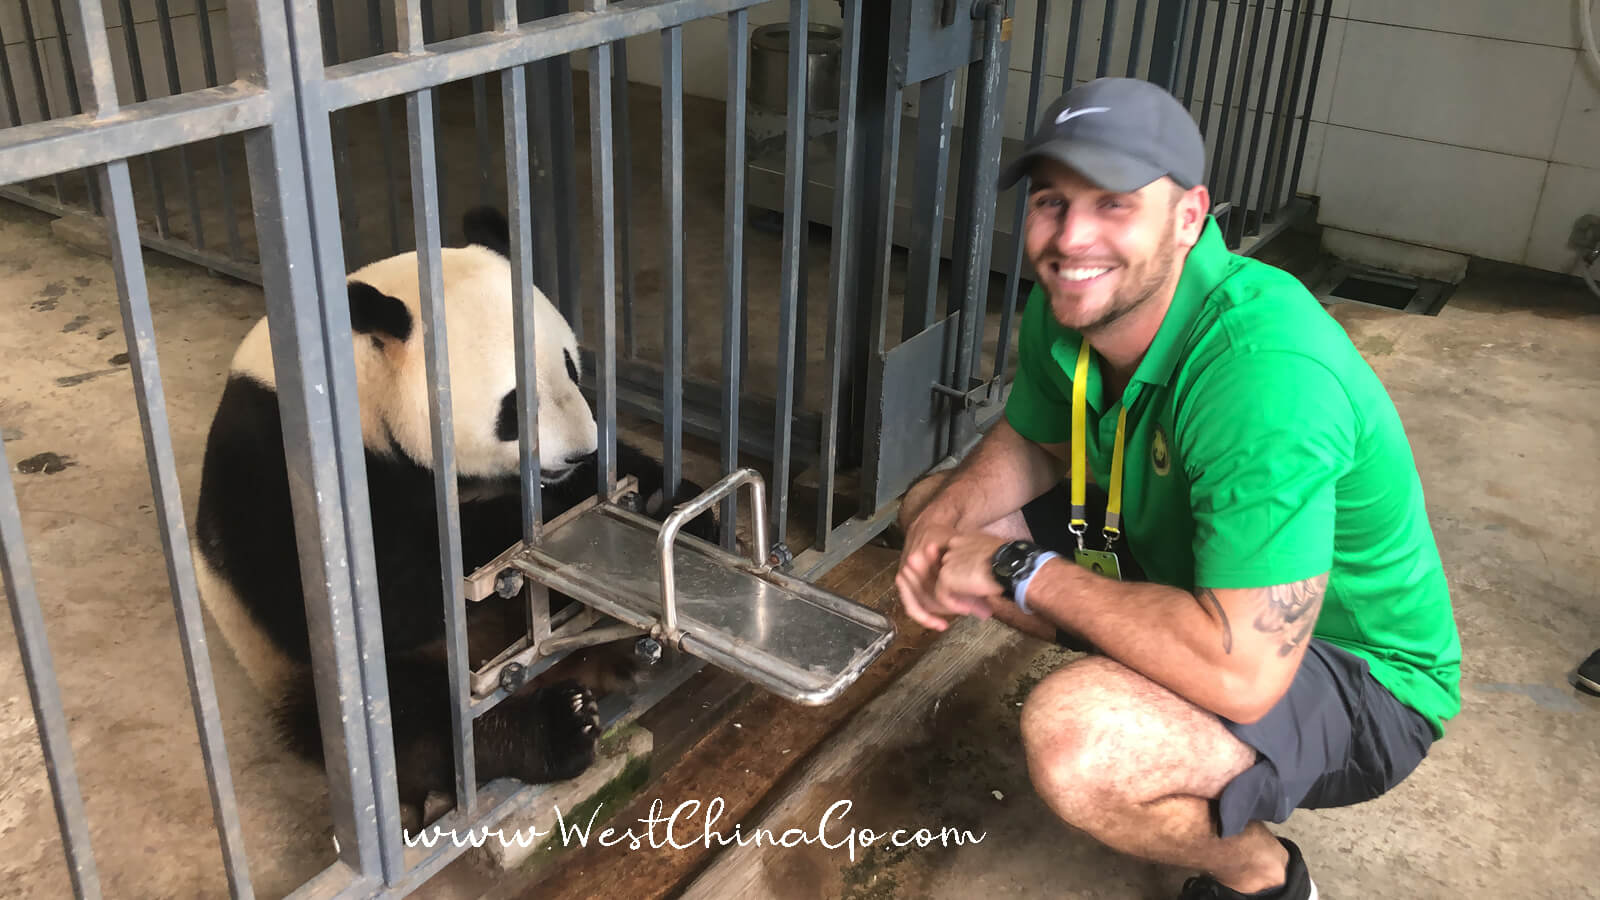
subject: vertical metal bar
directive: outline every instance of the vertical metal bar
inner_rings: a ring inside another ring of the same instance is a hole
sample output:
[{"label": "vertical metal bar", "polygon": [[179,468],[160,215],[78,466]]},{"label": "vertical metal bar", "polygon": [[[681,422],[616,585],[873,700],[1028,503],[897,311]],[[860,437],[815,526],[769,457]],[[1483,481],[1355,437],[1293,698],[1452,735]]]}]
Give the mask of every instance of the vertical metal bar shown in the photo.
[{"label": "vertical metal bar", "polygon": [[856,84],[861,45],[861,0],[843,0],[841,7],[841,44],[839,114],[833,218],[835,223],[830,251],[830,296],[825,349],[825,409],[818,464],[820,483],[817,506],[816,547],[824,552],[831,548],[842,385],[842,341],[845,325],[846,297],[850,294],[861,255],[855,236],[857,222],[852,209],[858,189],[856,108],[857,102]]},{"label": "vertical metal bar", "polygon": [[[970,195],[962,198],[971,208],[963,270],[966,280],[960,284],[964,298],[956,356],[955,383],[958,390],[968,390],[980,353],[979,339],[986,314],[994,220],[996,182],[993,177],[974,178]],[[1010,41],[1001,41],[1002,22],[1007,8],[1003,0],[988,0],[984,22],[981,94],[978,106],[978,139],[971,154],[963,157],[963,168],[971,168],[978,173],[994,173],[1000,167],[1004,83],[1009,66]],[[950,433],[950,448],[963,448],[977,431],[974,411],[969,408],[952,419]]]},{"label": "vertical metal bar", "polygon": [[[384,99],[376,103],[378,126],[381,133],[378,142],[382,151],[384,195],[387,205],[387,220],[389,232],[391,253],[399,253],[402,245],[400,236],[398,198],[395,190],[396,174],[392,148],[394,143],[391,104],[393,99]],[[383,27],[379,0],[368,0],[368,26],[370,54],[376,55],[384,51]]]},{"label": "vertical metal bar", "polygon": [[[158,523],[171,586],[201,750],[228,880],[233,896],[251,896],[248,869],[209,658],[194,571],[156,353],[135,204],[126,159],[99,168],[100,189],[107,201],[107,228],[127,344],[133,352],[130,359],[155,504],[160,510]],[[79,0],[73,11],[71,24],[89,109],[99,118],[117,113],[118,105],[102,8],[96,0]],[[128,16],[123,27],[132,29],[132,19]]]},{"label": "vertical metal bar", "polygon": [[[359,247],[359,206],[354,197],[355,181],[350,166],[348,127],[349,110],[330,111],[330,125],[334,149],[335,181],[340,201],[341,232],[343,237],[354,247]],[[336,64],[343,61],[340,53],[336,21],[336,4],[321,1],[317,6],[320,12],[324,64]]]},{"label": "vertical metal bar", "polygon": [[0,441],[0,571],[3,581],[44,760],[73,892],[79,898],[98,898],[102,894],[93,854],[86,815],[78,783],[68,727],[48,642],[48,638],[26,549],[19,506],[10,474],[9,460]]},{"label": "vertical metal bar", "polygon": [[[139,48],[130,0],[119,0],[122,22],[123,35],[132,80],[131,89],[136,102],[143,102],[149,99],[143,72],[141,52]],[[170,237],[170,227],[164,189],[157,164],[157,153],[145,154],[144,160],[148,177],[151,183],[158,234],[163,237]]]},{"label": "vertical metal bar", "polygon": [[[723,241],[726,263],[722,344],[722,404],[721,471],[733,473],[739,466],[740,409],[744,320],[745,249],[744,244],[746,176],[746,105],[742,100],[746,95],[749,71],[748,11],[742,8],[728,13],[728,82],[725,137],[725,221]],[[736,496],[730,495],[720,503],[721,545],[730,551],[736,547]],[[841,182],[840,199],[849,194]],[[857,0],[845,0],[847,8]],[[841,154],[848,152],[841,142]]]},{"label": "vertical metal bar", "polygon": [[807,96],[808,40],[808,0],[791,0],[788,53],[787,129],[785,139],[784,227],[781,265],[777,360],[777,376],[772,496],[768,510],[770,518],[769,537],[777,544],[783,544],[786,538],[794,399],[796,304],[799,287],[799,269],[806,264],[803,243],[807,229],[801,217],[804,182]]},{"label": "vertical metal bar", "polygon": [[[48,92],[31,13],[31,0],[21,0],[20,6],[32,75],[35,83],[36,97],[42,119],[47,120],[55,117],[49,101]],[[52,179],[58,202],[64,201],[64,184],[62,176],[58,173]],[[4,48],[0,45],[0,53],[4,53]]]},{"label": "vertical metal bar", "polygon": [[1117,0],[1105,0],[1101,39],[1095,77],[1103,77],[1109,73],[1112,47],[1114,41],[1117,11]]},{"label": "vertical metal bar", "polygon": [[[589,90],[591,166],[594,195],[594,222],[599,249],[600,290],[599,295],[601,332],[597,347],[598,423],[597,490],[601,497],[609,497],[616,483],[616,323],[615,194],[613,156],[607,150],[612,147],[612,118],[609,100],[611,89],[611,47],[604,44],[590,48]],[[607,0],[584,0],[585,11],[598,12],[606,8]]]},{"label": "vertical metal bar", "polygon": [[1082,16],[1085,0],[1071,0],[1068,28],[1068,40],[1063,73],[1063,93],[1070,91],[1075,85],[1075,69],[1078,51],[1082,34]]},{"label": "vertical metal bar", "polygon": [[941,264],[951,139],[954,119],[955,73],[950,70],[921,82],[916,137],[915,180],[901,340],[907,340],[932,325],[936,317],[938,278]]},{"label": "vertical metal bar", "polygon": [[[211,141],[216,153],[222,207],[229,248],[229,255],[234,259],[241,259],[243,255],[229,174],[226,138],[217,138]],[[195,0],[206,87],[214,86],[219,83],[207,0]]]},{"label": "vertical metal bar", "polygon": [[[1235,92],[1235,83],[1239,68],[1241,50],[1243,46],[1244,24],[1248,9],[1241,5],[1236,22],[1232,53],[1229,58],[1229,69],[1222,100],[1222,108],[1219,118],[1217,138],[1214,147],[1210,180],[1216,183],[1221,172],[1221,167],[1225,153],[1225,143],[1230,110]],[[1210,107],[1211,87],[1208,83],[1207,102],[1207,115]],[[1219,18],[1218,25],[1218,43],[1224,20]],[[1225,190],[1217,194],[1226,197]]]},{"label": "vertical metal bar", "polygon": [[[73,41],[65,37],[68,33],[62,9],[61,0],[51,0],[51,4],[60,48],[63,57],[64,81],[66,87],[69,110],[74,115],[81,114],[82,108],[77,82],[78,76],[77,69],[74,63],[72,47]],[[94,174],[87,169],[82,172],[90,207],[97,216],[101,213],[101,205],[98,187]]]},{"label": "vertical metal bar", "polygon": [[243,833],[233,788],[196,581],[160,375],[132,190],[125,160],[105,165],[101,175],[102,191],[107,200],[107,224],[128,347],[136,349],[130,357],[162,543],[171,585],[205,771],[231,892],[234,897],[251,896]]},{"label": "vertical metal bar", "polygon": [[[1217,71],[1220,59],[1220,49],[1223,31],[1226,23],[1227,9],[1226,5],[1220,5],[1215,27],[1212,34],[1211,49],[1204,97],[1201,114],[1200,128],[1203,135],[1208,135],[1210,117],[1216,84]],[[1214,144],[1212,153],[1214,166],[1216,156],[1220,153],[1220,146]]]},{"label": "vertical metal bar", "polygon": [[[478,203],[484,205],[491,203],[491,158],[485,76],[479,75],[471,78],[479,183]],[[468,0],[467,5],[470,32],[475,34],[483,32],[482,0]]]},{"label": "vertical metal bar", "polygon": [[[665,236],[664,259],[664,296],[667,306],[663,320],[662,366],[663,370],[663,496],[669,505],[676,496],[681,481],[684,289],[685,276],[684,259],[683,52],[683,33],[681,25],[661,31],[663,69],[661,85],[662,119],[662,165]],[[612,147],[594,147],[592,155],[610,154]]]},{"label": "vertical metal bar", "polygon": [[1147,79],[1162,86],[1173,93],[1178,91],[1178,71],[1182,55],[1184,30],[1189,20],[1190,0],[1157,0],[1156,18],[1153,25],[1149,68],[1147,72]]},{"label": "vertical metal bar", "polygon": [[[1252,23],[1248,50],[1243,70],[1243,81],[1240,85],[1238,108],[1238,116],[1234,123],[1233,145],[1228,155],[1228,164],[1221,195],[1229,200],[1233,199],[1235,183],[1239,168],[1246,122],[1248,118],[1249,80],[1253,75],[1261,23],[1265,10],[1265,1],[1256,4],[1256,14]],[[1227,232],[1232,233],[1246,213],[1241,204],[1239,208],[1230,208]],[[1237,246],[1237,242],[1230,239],[1229,246]]]},{"label": "vertical metal bar", "polygon": [[297,475],[290,484],[333,829],[340,861],[364,877],[396,882],[405,871],[386,671],[343,250],[339,231],[327,110],[318,105],[324,69],[316,14],[305,5],[244,3],[229,8],[239,77],[263,87],[272,99],[272,125],[244,135],[287,467]]},{"label": "vertical metal bar", "polygon": [[886,337],[886,313],[894,252],[893,233],[896,202],[904,89],[901,73],[908,52],[906,30],[895,27],[890,3],[863,3],[861,48],[887,48],[887,52],[862,52],[859,58],[862,100],[856,117],[863,124],[860,171],[874,189],[860,191],[861,229],[866,256],[857,276],[856,296],[866,299],[855,304],[856,314],[851,318],[848,345],[851,369],[847,377],[851,396],[849,433],[861,442],[860,509],[877,511],[879,500],[879,479],[885,447],[879,402]]},{"label": "vertical metal bar", "polygon": [[[4,50],[8,45],[5,38],[3,27],[0,27],[0,85],[3,89],[8,116],[7,124],[13,126],[23,124],[22,118],[15,88],[15,80],[9,62],[9,54]],[[68,80],[71,80],[69,72]]]},{"label": "vertical metal bar", "polygon": [[[155,4],[161,47],[165,65],[165,73],[169,94],[174,95],[182,92],[181,82],[170,13],[167,0],[156,0]],[[193,169],[189,162],[187,147],[180,145],[176,150],[190,222],[193,243],[197,249],[204,250],[206,246],[197,191],[194,182]],[[197,4],[204,5],[205,0],[196,0]]]},{"label": "vertical metal bar", "polygon": [[[633,197],[629,92],[626,45],[626,40],[612,42],[614,70],[611,100],[613,109],[615,140],[615,161],[619,206],[623,209],[631,209]],[[624,354],[629,360],[636,357],[636,339],[634,329],[634,278],[631,254],[631,218],[623,220],[617,234],[617,247],[620,276]]]},{"label": "vertical metal bar", "polygon": [[[451,702],[451,725],[454,742],[457,808],[469,817],[476,812],[477,788],[467,657],[465,609],[452,408],[440,252],[439,196],[436,188],[435,117],[434,89],[429,88],[406,95],[413,212],[429,402],[436,508]],[[396,9],[401,51],[417,53],[422,50],[424,4],[414,0],[403,0],[403,9]]]},{"label": "vertical metal bar", "polygon": [[1141,56],[1140,52],[1147,0],[1137,0],[1135,8],[1130,39],[1129,53],[1125,77],[1132,78],[1136,77],[1139,61]]},{"label": "vertical metal bar", "polygon": [[[1012,260],[1008,270],[1007,281],[997,339],[995,365],[989,387],[989,397],[994,400],[1001,387],[1009,356],[1011,322],[1019,297],[1018,289],[1026,241],[1024,233],[1030,180],[1026,176],[1015,186],[1016,198],[1010,231],[1013,241]],[[1049,21],[1049,3],[1041,0],[1036,5],[1035,37],[1031,66],[1031,75],[1024,125],[1024,142],[1035,133],[1043,77]]]},{"label": "vertical metal bar", "polygon": [[1309,118],[1314,105],[1314,101],[1331,11],[1332,0],[1324,0],[1316,48],[1310,71],[1310,81],[1307,91],[1304,110],[1302,114],[1301,129],[1297,144],[1294,167],[1288,185],[1290,192],[1297,191],[1309,130]]},{"label": "vertical metal bar", "polygon": [[1201,45],[1205,29],[1206,11],[1212,0],[1197,0],[1195,22],[1188,62],[1183,100],[1186,109],[1191,107],[1195,88]]},{"label": "vertical metal bar", "polygon": [[[526,67],[516,66],[501,71],[501,92],[506,172],[510,264],[512,273],[517,376],[523,540],[535,546],[542,538],[542,507],[540,447],[538,426],[536,304],[533,258],[526,85]],[[535,646],[549,638],[550,614],[547,588],[530,582],[527,600],[527,631]],[[494,0],[494,29],[505,34],[514,31],[518,22],[515,0]]]},{"label": "vertical metal bar", "polygon": [[[1293,132],[1311,27],[1311,9],[1306,6],[1306,21],[1301,25],[1302,0],[1295,0],[1291,18],[1291,34],[1286,39],[1286,44],[1293,40],[1294,33],[1299,35],[1298,45],[1292,53],[1285,53],[1284,72],[1280,74],[1280,89],[1274,112],[1274,132],[1269,146],[1275,149],[1265,165],[1272,174],[1270,188],[1262,204],[1268,222],[1274,221],[1280,208],[1288,201],[1282,199],[1281,189],[1288,162],[1288,150]],[[1293,76],[1288,74],[1292,56]]]},{"label": "vertical metal bar", "polygon": [[[1257,99],[1257,109],[1249,143],[1248,155],[1240,190],[1242,215],[1238,216],[1232,224],[1236,243],[1242,240],[1245,233],[1250,230],[1248,220],[1253,216],[1259,227],[1263,212],[1259,205],[1253,211],[1249,207],[1249,196],[1266,108],[1267,97],[1275,55],[1277,38],[1282,15],[1283,0],[1276,0],[1272,25],[1269,31],[1266,57],[1264,61]],[[1261,180],[1264,194],[1267,173],[1263,168]],[[1264,7],[1264,0],[1259,4]]]},{"label": "vertical metal bar", "polygon": [[[402,3],[420,2],[422,19],[421,41],[409,52],[419,52],[427,45],[439,41],[438,5],[432,0],[401,0]],[[435,154],[435,176],[434,189],[437,198],[436,209],[441,220],[448,215],[447,191],[451,182],[445,167],[445,154]],[[438,134],[444,133],[440,118],[441,114],[437,100],[437,86],[429,90],[434,96],[431,102],[431,127],[436,144]],[[446,0],[445,9],[450,8],[453,4],[452,0]],[[400,42],[402,49],[406,49],[406,43],[403,37]]]}]

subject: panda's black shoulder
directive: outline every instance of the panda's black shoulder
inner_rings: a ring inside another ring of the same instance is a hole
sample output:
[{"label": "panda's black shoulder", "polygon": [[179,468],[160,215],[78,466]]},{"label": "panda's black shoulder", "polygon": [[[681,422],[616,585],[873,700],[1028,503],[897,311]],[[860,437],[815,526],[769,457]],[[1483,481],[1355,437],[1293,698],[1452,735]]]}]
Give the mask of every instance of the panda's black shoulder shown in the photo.
[{"label": "panda's black shoulder", "polygon": [[464,235],[468,243],[483,246],[509,259],[509,224],[504,214],[499,210],[490,206],[478,206],[464,213],[462,223]]}]

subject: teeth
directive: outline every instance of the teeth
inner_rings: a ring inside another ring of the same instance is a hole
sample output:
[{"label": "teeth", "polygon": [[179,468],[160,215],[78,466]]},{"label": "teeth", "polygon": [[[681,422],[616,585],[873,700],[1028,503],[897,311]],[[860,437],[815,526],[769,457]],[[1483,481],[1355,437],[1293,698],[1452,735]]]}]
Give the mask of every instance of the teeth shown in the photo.
[{"label": "teeth", "polygon": [[1083,281],[1097,277],[1109,271],[1109,267],[1099,267],[1089,268],[1079,267],[1077,268],[1065,268],[1060,270],[1061,277],[1069,281]]}]

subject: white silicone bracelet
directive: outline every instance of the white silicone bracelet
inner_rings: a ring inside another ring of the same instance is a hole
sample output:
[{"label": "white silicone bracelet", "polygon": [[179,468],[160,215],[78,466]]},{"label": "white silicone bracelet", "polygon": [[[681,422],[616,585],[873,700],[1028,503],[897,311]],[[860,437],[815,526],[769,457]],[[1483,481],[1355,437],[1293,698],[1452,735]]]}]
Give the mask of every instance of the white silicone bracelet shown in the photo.
[{"label": "white silicone bracelet", "polygon": [[1025,613],[1032,615],[1032,610],[1025,604],[1025,594],[1027,586],[1042,568],[1045,563],[1051,559],[1059,558],[1059,554],[1053,551],[1045,551],[1040,554],[1032,571],[1023,579],[1015,583],[1013,590],[1014,599],[1018,608]]}]

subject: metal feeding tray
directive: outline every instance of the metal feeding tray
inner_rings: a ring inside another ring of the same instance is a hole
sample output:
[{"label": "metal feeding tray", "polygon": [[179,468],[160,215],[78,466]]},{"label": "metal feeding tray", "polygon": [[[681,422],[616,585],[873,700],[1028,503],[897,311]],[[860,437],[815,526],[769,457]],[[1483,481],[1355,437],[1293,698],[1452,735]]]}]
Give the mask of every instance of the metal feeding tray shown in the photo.
[{"label": "metal feeding tray", "polygon": [[[580,601],[598,611],[803,705],[823,705],[835,699],[864,672],[894,638],[894,626],[886,616],[817,586],[774,570],[763,557],[766,547],[765,486],[758,472],[745,467],[730,474],[660,523],[609,502],[598,503],[563,523],[554,523],[537,547],[524,547],[509,559],[510,565],[540,583]],[[741,485],[750,486],[754,527],[753,558],[740,557],[695,537],[680,534],[681,527]]]}]

